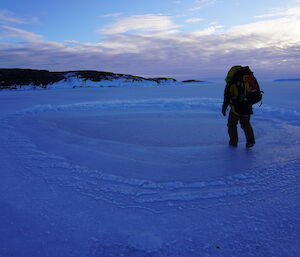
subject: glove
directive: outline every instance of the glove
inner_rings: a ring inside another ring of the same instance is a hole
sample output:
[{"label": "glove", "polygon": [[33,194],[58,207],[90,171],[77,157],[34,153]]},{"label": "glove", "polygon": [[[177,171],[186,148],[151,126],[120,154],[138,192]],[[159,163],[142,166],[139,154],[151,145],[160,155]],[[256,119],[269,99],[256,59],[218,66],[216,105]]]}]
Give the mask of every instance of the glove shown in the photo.
[{"label": "glove", "polygon": [[223,116],[226,116],[227,107],[224,105],[222,107],[222,112]]}]

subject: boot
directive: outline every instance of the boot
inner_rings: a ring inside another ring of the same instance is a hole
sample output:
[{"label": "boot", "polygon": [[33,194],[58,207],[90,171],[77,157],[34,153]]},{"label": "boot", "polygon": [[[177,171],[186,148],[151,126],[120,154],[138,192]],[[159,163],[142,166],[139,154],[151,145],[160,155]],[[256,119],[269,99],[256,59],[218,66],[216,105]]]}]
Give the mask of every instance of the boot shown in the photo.
[{"label": "boot", "polygon": [[229,143],[229,145],[233,147],[237,147],[238,146],[237,142],[234,142],[230,140]]},{"label": "boot", "polygon": [[255,140],[253,139],[249,139],[251,140],[247,140],[246,147],[246,148],[250,148],[254,146],[255,142]]}]

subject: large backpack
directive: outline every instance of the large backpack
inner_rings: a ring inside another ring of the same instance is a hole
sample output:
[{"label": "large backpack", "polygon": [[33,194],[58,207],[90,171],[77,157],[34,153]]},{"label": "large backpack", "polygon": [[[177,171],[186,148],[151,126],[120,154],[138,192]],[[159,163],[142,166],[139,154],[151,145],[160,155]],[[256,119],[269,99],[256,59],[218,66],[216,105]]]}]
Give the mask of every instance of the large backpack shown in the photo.
[{"label": "large backpack", "polygon": [[[242,98],[243,97],[247,97],[249,103],[252,105],[262,101],[263,90],[262,92],[260,88],[260,87],[253,73],[248,66],[233,66],[228,72],[227,76],[225,80],[228,86],[234,84],[238,85],[239,96]],[[247,88],[247,95],[245,95],[244,87],[245,88]],[[243,87],[239,86],[242,85]]]}]

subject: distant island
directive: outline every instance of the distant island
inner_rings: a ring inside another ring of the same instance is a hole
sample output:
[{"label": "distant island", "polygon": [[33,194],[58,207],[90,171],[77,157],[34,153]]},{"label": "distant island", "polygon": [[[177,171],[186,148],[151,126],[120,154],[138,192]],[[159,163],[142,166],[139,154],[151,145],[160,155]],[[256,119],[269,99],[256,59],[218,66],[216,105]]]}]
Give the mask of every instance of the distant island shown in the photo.
[{"label": "distant island", "polygon": [[197,80],[185,80],[180,82],[173,78],[160,77],[150,78],[146,78],[139,76],[101,71],[89,70],[83,70],[65,71],[55,72],[46,70],[28,69],[13,68],[11,69],[0,69],[0,89],[19,90],[44,89],[58,89],[90,87],[116,87],[149,86],[172,85],[182,85],[182,83],[193,83],[197,84],[207,81]]},{"label": "distant island", "polygon": [[277,79],[273,81],[275,82],[296,82],[300,81],[300,78],[296,78],[294,79]]},{"label": "distant island", "polygon": [[164,78],[160,77],[154,78],[145,78],[143,77],[125,74],[120,74],[109,72],[89,70],[81,70],[57,72],[51,72],[47,70],[25,69],[20,69],[17,68],[13,69],[0,69],[0,89],[20,89],[51,88],[69,88],[98,86],[99,87],[107,86],[111,87],[120,86],[156,85],[176,84],[177,80],[172,78]]},{"label": "distant island", "polygon": [[207,81],[197,80],[184,80],[181,82],[186,83],[193,83],[197,82],[198,83],[205,82]]}]

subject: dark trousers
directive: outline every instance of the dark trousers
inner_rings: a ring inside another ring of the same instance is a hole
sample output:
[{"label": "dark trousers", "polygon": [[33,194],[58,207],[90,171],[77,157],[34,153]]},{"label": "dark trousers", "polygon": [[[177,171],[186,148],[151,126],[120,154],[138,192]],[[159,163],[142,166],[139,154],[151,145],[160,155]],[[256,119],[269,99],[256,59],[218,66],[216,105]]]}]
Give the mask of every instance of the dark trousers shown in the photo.
[{"label": "dark trousers", "polygon": [[228,119],[228,125],[227,123],[228,129],[228,134],[230,139],[230,143],[233,144],[237,144],[238,142],[238,137],[237,126],[239,120],[240,122],[241,128],[243,129],[247,142],[255,142],[253,129],[250,123],[250,116],[252,115],[244,116],[239,116],[230,111]]}]

